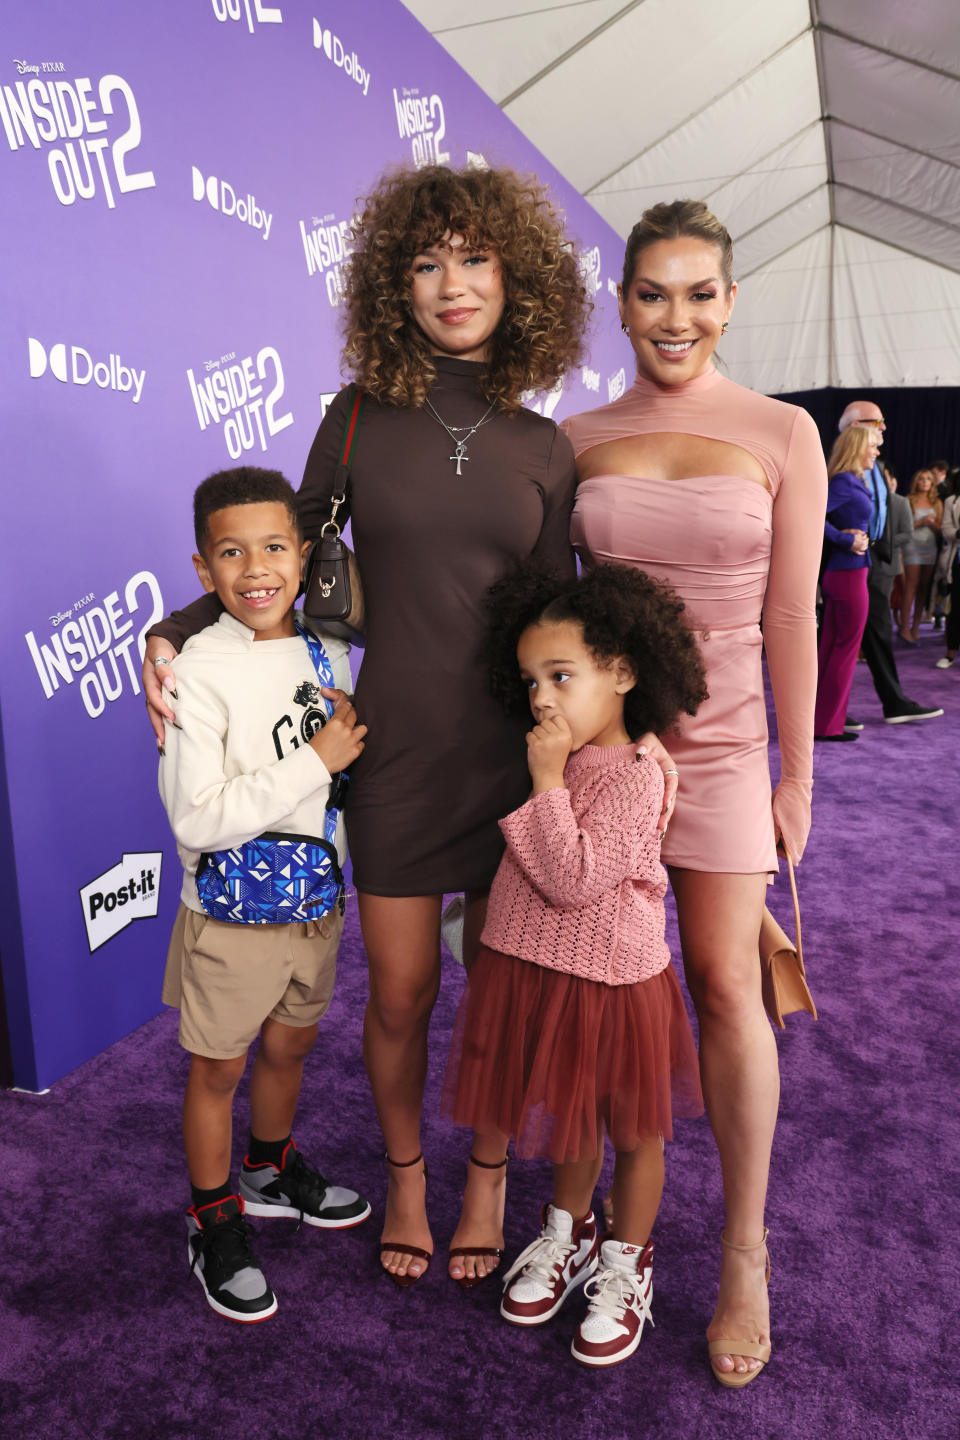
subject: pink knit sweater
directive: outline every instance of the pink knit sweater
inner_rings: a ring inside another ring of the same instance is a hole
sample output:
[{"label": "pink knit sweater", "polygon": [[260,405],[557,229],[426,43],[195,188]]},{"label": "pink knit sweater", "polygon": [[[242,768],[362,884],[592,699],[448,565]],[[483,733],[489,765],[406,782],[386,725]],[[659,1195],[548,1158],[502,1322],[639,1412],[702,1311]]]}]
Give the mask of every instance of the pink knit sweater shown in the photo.
[{"label": "pink knit sweater", "polygon": [[552,969],[612,985],[631,984],[651,978],[669,965],[669,952],[664,939],[666,873],[659,860],[660,838],[656,825],[662,807],[663,779],[658,766],[647,756],[637,757],[635,744],[606,747],[587,745],[571,755],[564,770],[564,786],[534,796],[499,823],[508,845],[493,882],[482,942],[487,947]]}]

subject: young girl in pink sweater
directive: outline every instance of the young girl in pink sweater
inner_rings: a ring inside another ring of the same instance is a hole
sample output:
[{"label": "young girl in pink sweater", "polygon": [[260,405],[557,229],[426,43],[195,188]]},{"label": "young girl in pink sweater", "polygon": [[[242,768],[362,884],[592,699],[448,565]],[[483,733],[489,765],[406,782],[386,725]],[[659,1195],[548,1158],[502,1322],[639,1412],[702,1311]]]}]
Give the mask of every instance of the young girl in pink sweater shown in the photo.
[{"label": "young girl in pink sweater", "polygon": [[[540,1326],[557,1313],[569,1293],[587,1280],[588,1308],[571,1344],[574,1358],[590,1366],[616,1365],[636,1350],[652,1300],[652,1229],[663,1189],[663,1137],[672,1138],[672,1116],[700,1114],[702,1106],[694,1041],[664,938],[665,873],[658,855],[663,779],[657,764],[637,750],[636,737],[669,729],[682,711],[692,715],[706,695],[699,652],[675,593],[633,568],[602,564],[577,580],[560,581],[526,566],[489,591],[488,657],[494,691],[509,709],[528,700],[536,724],[526,737],[533,794],[500,824],[508,846],[494,880],[480,949],[460,1008],[445,1088],[445,1105],[457,1123],[474,1126],[473,1165],[501,1173],[508,1139],[515,1135],[518,1156],[548,1155],[554,1162],[553,1199],[543,1208],[541,1232],[505,1275],[501,1315],[516,1326]],[[612,1231],[601,1243],[590,1205],[603,1158],[604,1127],[616,1152]],[[497,1264],[500,1248],[463,1245],[450,1252],[464,1257],[461,1284],[477,1284]]]}]

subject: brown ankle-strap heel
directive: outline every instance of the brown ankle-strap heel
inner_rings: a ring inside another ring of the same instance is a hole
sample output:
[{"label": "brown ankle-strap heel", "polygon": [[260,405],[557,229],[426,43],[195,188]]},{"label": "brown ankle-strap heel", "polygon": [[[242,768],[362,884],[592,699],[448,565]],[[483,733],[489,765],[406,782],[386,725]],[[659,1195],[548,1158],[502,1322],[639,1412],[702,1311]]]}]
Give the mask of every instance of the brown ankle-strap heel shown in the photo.
[{"label": "brown ankle-strap heel", "polygon": [[[498,1248],[478,1246],[459,1246],[450,1248],[449,1253],[450,1258],[469,1255],[496,1258],[498,1262],[502,1259],[503,1251]],[[468,1163],[480,1169],[492,1171],[504,1169],[508,1165],[509,1155],[499,1162],[485,1162],[478,1159],[472,1154],[468,1158]],[[473,1276],[453,1277],[461,1289],[468,1290],[473,1289],[494,1274],[494,1270],[483,1276]]]},{"label": "brown ankle-strap heel", "polygon": [[[412,1286],[426,1274],[432,1254],[417,1246],[398,1241],[380,1243],[381,1269],[398,1287],[404,1289]],[[402,1275],[395,1274],[382,1265],[382,1258],[385,1253],[400,1253],[418,1257],[426,1261],[428,1265],[417,1275],[412,1275],[408,1272]],[[384,1157],[387,1164],[399,1169],[407,1169],[423,1161],[422,1151],[414,1159],[404,1162],[396,1162],[385,1152]],[[425,1183],[428,1175],[427,1165],[423,1162],[423,1173]]]}]

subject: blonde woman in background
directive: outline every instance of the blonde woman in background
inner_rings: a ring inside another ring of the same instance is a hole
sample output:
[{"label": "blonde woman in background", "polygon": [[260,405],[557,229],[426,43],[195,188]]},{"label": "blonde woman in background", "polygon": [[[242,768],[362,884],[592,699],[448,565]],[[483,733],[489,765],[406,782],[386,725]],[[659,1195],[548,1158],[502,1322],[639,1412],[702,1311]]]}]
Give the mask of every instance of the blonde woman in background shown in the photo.
[{"label": "blonde woman in background", "polygon": [[846,710],[859,649],[868,615],[869,528],[873,502],[868,476],[879,451],[881,437],[877,428],[854,425],[840,433],[834,443],[827,466],[829,481],[824,537],[830,547],[820,586],[824,597],[824,613],[818,655],[818,679],[815,716],[815,739],[823,741],[856,741],[858,733],[845,729]]},{"label": "blonde woman in background", "polygon": [[938,553],[937,538],[941,529],[943,507],[935,491],[933,473],[929,470],[920,470],[914,474],[908,497],[913,515],[914,535],[903,550],[904,580],[899,634],[906,643],[915,644],[919,637],[919,626]]}]

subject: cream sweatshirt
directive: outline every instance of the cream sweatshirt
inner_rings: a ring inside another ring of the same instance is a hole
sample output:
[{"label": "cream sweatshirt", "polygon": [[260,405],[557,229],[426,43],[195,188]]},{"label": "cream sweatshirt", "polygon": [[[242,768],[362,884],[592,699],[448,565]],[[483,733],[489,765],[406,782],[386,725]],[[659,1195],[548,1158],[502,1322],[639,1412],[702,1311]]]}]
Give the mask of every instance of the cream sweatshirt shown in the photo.
[{"label": "cream sweatshirt", "polygon": [[[179,727],[166,726],[165,751],[159,766],[159,789],[177,844],[184,871],[181,898],[187,908],[203,912],[196,893],[195,872],[201,852],[233,848],[269,830],[322,837],[331,775],[307,741],[327,712],[307,644],[301,637],[255,642],[254,632],[225,611],[217,622],[187,640],[174,665],[177,698],[172,701]],[[335,684],[349,694],[353,688],[347,657],[350,647],[345,642],[322,634],[321,641],[331,665]],[[347,855],[341,814],[336,843],[341,864]]]}]

